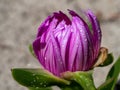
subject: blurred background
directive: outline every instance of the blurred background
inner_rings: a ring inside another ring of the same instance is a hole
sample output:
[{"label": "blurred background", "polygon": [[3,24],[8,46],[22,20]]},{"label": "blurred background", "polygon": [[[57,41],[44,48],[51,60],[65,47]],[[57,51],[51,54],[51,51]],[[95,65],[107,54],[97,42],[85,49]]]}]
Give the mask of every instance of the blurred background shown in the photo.
[{"label": "blurred background", "polygon": [[[80,14],[81,9],[85,10],[90,9],[94,11],[94,12],[97,16],[100,22],[103,35],[102,42],[102,46],[109,48],[109,52],[113,52],[116,60],[119,55],[120,55],[120,0],[0,0],[0,89],[3,90],[27,90],[26,88],[20,85],[14,81],[11,75],[11,68],[19,67],[32,68],[40,68],[40,64],[39,63],[30,53],[28,49],[28,45],[34,40],[37,30],[38,27],[43,20],[50,14],[55,11],[59,11],[60,10],[66,13],[67,13],[67,9],[72,9],[76,11]],[[95,74],[93,75],[95,79],[95,85],[98,86],[102,83],[104,82],[106,76],[108,71],[111,66],[110,64],[110,66],[102,68],[96,68],[95,70]],[[56,87],[55,90],[57,90]]]}]

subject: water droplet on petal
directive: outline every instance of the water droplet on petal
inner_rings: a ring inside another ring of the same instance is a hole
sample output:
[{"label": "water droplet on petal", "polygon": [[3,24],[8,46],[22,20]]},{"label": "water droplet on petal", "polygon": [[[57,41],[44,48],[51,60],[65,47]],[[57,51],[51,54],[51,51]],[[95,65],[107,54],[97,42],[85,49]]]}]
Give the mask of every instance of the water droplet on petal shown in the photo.
[{"label": "water droplet on petal", "polygon": [[82,29],[80,29],[80,32],[82,32]]},{"label": "water droplet on petal", "polygon": [[98,40],[100,40],[100,37],[98,37]]},{"label": "water droplet on petal", "polygon": [[100,33],[100,30],[98,30],[98,33]]},{"label": "water droplet on petal", "polygon": [[87,41],[87,39],[84,40]]},{"label": "water droplet on petal", "polygon": [[44,59],[46,60],[46,56]]}]

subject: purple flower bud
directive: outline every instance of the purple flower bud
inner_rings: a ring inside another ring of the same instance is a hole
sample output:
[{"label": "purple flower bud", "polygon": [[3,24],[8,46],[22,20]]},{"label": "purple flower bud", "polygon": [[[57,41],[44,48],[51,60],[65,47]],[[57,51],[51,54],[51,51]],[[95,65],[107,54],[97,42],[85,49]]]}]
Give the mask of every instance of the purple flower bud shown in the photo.
[{"label": "purple flower bud", "polygon": [[[59,76],[60,76],[60,73],[68,71],[73,71],[71,72],[78,71],[83,71],[90,70],[91,68],[95,63],[97,59],[99,53],[101,41],[101,32],[99,24],[96,17],[93,13],[92,11],[88,10],[85,14],[87,17],[89,21],[89,25],[81,18],[78,14],[71,10],[69,10],[69,12],[72,17],[71,21],[68,16],[67,16],[62,12],[61,11],[53,13],[53,15],[49,16],[48,17],[41,25],[38,30],[38,32],[35,40],[33,43],[33,48],[36,56],[45,69],[46,69],[54,74],[54,75]],[[90,24],[91,28],[89,27]]]}]

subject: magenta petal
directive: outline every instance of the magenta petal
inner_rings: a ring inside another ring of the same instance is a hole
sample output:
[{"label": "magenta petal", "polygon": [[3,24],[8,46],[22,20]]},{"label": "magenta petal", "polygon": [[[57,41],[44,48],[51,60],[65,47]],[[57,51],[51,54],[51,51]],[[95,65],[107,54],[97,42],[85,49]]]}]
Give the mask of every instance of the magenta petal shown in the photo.
[{"label": "magenta petal", "polygon": [[48,16],[46,20],[42,23],[38,29],[37,37],[41,36],[45,31],[46,33],[46,31],[48,28],[53,18],[54,17]]},{"label": "magenta petal", "polygon": [[60,47],[58,42],[53,33],[52,31],[51,34],[51,38],[52,42],[54,49],[53,47],[54,56],[56,64],[56,70],[57,68],[56,72],[58,72],[57,75],[60,75],[58,74],[65,71],[65,69],[64,62],[63,62],[60,50]]},{"label": "magenta petal", "polygon": [[69,51],[70,39],[71,39],[70,36],[71,36],[70,27],[68,27],[70,26],[66,27],[62,34],[63,34],[63,38],[62,36],[61,41],[59,41],[60,45],[60,49],[63,62],[63,63],[66,68],[67,71],[69,57]]},{"label": "magenta petal", "polygon": [[43,64],[44,64],[44,61],[41,54],[41,49],[45,47],[46,44],[44,43],[40,43],[40,37],[36,39],[33,43],[33,49],[35,53],[37,58],[38,58],[39,61],[40,59],[40,63]]},{"label": "magenta petal", "polygon": [[71,24],[71,23],[70,19],[62,12],[60,10],[57,14],[57,12],[54,13],[54,17],[58,20],[58,24],[62,21],[64,20],[65,21],[67,25]]},{"label": "magenta petal", "polygon": [[[93,60],[95,60],[95,59],[98,55],[99,49],[100,49],[101,39],[101,31],[100,26],[96,17],[93,13],[92,11],[88,10],[87,13],[89,19],[91,23],[93,31],[93,35],[94,45],[95,50],[94,48],[94,59]],[[94,62],[95,61],[93,61],[93,62]]]},{"label": "magenta petal", "polygon": [[87,12],[89,20],[90,20],[93,30],[94,38],[98,38],[95,40],[98,41],[99,45],[101,41],[101,31],[100,26],[96,17],[93,13],[92,11],[88,10]]},{"label": "magenta petal", "polygon": [[69,12],[72,16],[73,18],[73,16],[79,18],[83,24],[83,27],[87,30],[85,30],[87,37],[88,40],[90,44],[90,46],[93,46],[93,39],[92,34],[88,26],[84,20],[75,12],[72,10],[68,10]]},{"label": "magenta petal", "polygon": [[33,49],[37,57],[39,56],[40,46],[41,48],[40,43],[40,38],[37,38],[33,43]]},{"label": "magenta petal", "polygon": [[77,29],[79,29],[79,32],[81,40],[82,47],[83,59],[83,69],[81,70],[86,70],[87,63],[88,55],[88,43],[87,36],[86,29],[83,24],[83,23],[79,18],[75,18],[76,26],[77,24]]}]

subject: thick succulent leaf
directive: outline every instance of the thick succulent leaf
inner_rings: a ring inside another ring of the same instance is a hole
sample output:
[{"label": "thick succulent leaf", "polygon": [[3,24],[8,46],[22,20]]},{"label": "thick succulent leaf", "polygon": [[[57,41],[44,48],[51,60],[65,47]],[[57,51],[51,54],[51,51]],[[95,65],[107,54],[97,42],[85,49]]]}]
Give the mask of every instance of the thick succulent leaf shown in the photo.
[{"label": "thick succulent leaf", "polygon": [[72,81],[70,85],[67,85],[59,88],[61,88],[61,90],[84,90],[81,85],[80,85],[74,81]]},{"label": "thick succulent leaf", "polygon": [[47,71],[43,69],[29,69],[19,68],[15,68],[17,69],[12,69],[12,74],[15,80],[22,85],[28,87],[40,87],[38,88],[49,87],[55,85],[61,86],[65,85],[69,85],[71,83],[68,81],[55,76]]},{"label": "thick succulent leaf", "polygon": [[118,77],[120,73],[120,56],[118,59],[112,67],[109,72],[106,79],[106,82],[99,87],[98,86],[98,90],[114,90],[115,85],[117,81]]},{"label": "thick succulent leaf", "polygon": [[44,88],[34,87],[30,87],[29,90],[52,90],[52,88],[48,87]]},{"label": "thick succulent leaf", "polygon": [[66,72],[62,74],[62,77],[68,80],[71,80],[77,82],[83,89],[84,90],[96,90],[93,80],[92,75],[92,71],[87,71],[85,72],[79,71],[75,72]]},{"label": "thick succulent leaf", "polygon": [[29,46],[29,50],[31,54],[35,57],[36,57],[34,51],[33,52],[33,47],[31,43]]},{"label": "thick succulent leaf", "polygon": [[113,61],[114,57],[113,59],[113,56],[111,52],[109,55],[108,53],[106,60],[101,64],[98,66],[102,67],[110,65]]}]

